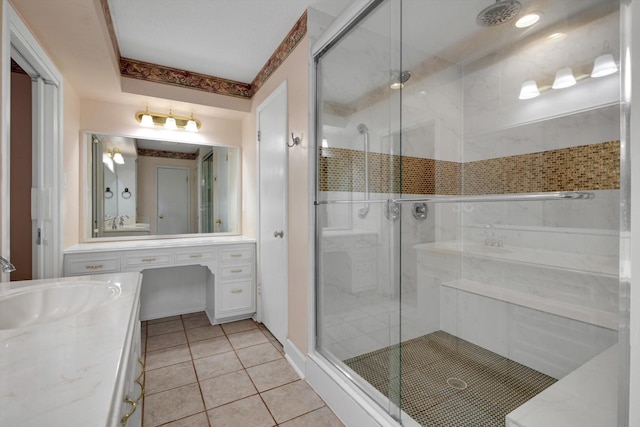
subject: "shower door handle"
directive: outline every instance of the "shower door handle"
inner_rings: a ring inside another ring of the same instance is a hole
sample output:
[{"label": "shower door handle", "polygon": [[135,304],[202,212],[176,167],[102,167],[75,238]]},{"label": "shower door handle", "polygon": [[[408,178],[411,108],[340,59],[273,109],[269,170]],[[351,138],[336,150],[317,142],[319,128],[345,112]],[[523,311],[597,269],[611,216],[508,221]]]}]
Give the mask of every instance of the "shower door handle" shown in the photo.
[{"label": "shower door handle", "polygon": [[280,231],[275,231],[274,233],[274,237],[278,237],[283,238],[284,233],[283,230],[278,230]]}]

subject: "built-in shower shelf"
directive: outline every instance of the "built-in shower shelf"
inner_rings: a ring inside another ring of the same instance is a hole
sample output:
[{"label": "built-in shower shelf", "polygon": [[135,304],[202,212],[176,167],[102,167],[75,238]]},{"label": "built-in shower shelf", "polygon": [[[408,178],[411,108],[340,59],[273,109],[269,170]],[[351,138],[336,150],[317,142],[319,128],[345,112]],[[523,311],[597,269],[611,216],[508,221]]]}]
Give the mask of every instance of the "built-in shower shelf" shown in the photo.
[{"label": "built-in shower shelf", "polygon": [[614,330],[617,330],[618,322],[618,315],[593,308],[581,306],[561,301],[555,300],[542,296],[502,287],[478,282],[465,279],[460,279],[443,283],[442,286],[451,288],[498,300],[556,315],[595,325]]}]

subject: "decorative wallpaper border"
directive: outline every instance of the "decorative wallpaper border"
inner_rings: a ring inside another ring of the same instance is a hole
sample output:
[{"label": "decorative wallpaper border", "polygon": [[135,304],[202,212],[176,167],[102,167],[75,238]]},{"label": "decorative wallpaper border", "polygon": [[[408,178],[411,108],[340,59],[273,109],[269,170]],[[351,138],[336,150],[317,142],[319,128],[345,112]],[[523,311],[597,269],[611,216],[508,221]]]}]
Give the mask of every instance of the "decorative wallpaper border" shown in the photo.
[{"label": "decorative wallpaper border", "polygon": [[134,79],[198,90],[228,96],[250,99],[263,85],[285,60],[307,33],[307,10],[303,13],[283,40],[270,57],[251,83],[240,82],[218,77],[122,57],[120,51],[111,14],[108,4],[108,0],[100,0],[105,21],[114,50],[120,61],[120,76]]},{"label": "decorative wallpaper border", "polygon": [[141,80],[200,90],[223,95],[250,99],[253,95],[251,84],[234,81],[217,77],[164,66],[126,58],[120,58],[120,70],[121,76]]},{"label": "decorative wallpaper border", "polygon": [[306,9],[289,32],[256,76],[252,82],[252,88],[254,95],[268,79],[279,67],[286,59],[306,34],[307,32],[307,12]]},{"label": "decorative wallpaper border", "polygon": [[108,3],[108,0],[101,0],[100,2],[105,20],[109,33],[110,38],[114,52],[117,58],[121,58],[121,55],[116,35],[112,17]]},{"label": "decorative wallpaper border", "polygon": [[[438,195],[469,195],[569,191],[584,191],[620,188],[620,141],[600,143],[464,163],[442,161],[422,158],[374,153],[369,154],[370,191],[374,193],[392,193]],[[363,151],[335,148],[321,149],[319,159],[319,191],[364,192],[364,155]]]},{"label": "decorative wallpaper border", "polygon": [[136,153],[140,156],[155,157],[168,158],[182,160],[194,160],[198,158],[198,153],[187,153],[158,150],[138,148]]}]

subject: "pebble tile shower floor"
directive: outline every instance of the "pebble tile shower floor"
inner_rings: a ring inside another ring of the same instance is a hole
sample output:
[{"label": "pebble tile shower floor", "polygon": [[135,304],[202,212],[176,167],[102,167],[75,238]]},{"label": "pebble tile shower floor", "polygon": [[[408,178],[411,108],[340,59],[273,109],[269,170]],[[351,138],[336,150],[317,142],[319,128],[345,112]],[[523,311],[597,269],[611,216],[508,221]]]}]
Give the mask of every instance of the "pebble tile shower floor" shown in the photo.
[{"label": "pebble tile shower floor", "polygon": [[[406,413],[423,426],[436,427],[504,427],[507,414],[555,382],[555,379],[442,331],[439,331],[401,343],[401,352],[395,345],[345,360],[346,364],[383,394],[397,403],[400,392],[402,408]],[[402,387],[398,390],[398,372],[400,372]]]},{"label": "pebble tile shower floor", "polygon": [[249,319],[225,324],[212,326],[203,312],[142,322],[142,346],[146,368],[143,407],[143,427],[275,427],[345,427],[306,382],[300,379],[284,357],[282,346],[263,325]]}]

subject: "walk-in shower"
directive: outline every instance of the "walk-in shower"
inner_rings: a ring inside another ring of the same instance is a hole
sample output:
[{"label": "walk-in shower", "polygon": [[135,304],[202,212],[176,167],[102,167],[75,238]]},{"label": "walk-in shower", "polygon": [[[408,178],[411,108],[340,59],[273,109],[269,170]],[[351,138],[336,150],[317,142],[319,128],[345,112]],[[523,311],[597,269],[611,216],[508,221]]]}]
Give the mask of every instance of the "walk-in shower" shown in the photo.
[{"label": "walk-in shower", "polygon": [[[376,0],[362,3],[359,15],[337,18],[333,37],[314,47],[316,140],[323,141],[316,154],[315,231],[315,266],[316,336],[315,349],[347,383],[403,425],[442,426],[615,426],[619,408],[616,400],[619,341],[619,278],[620,156],[625,107],[621,102],[621,10],[618,1],[602,0],[499,1],[487,8],[488,0]],[[592,72],[596,59],[605,55],[614,57],[614,73],[601,77]],[[553,90],[559,70],[571,69],[576,84]],[[518,29],[514,21],[532,11],[542,17],[536,25]],[[520,95],[524,84],[534,82],[539,94],[523,99]],[[397,70],[410,70],[410,78],[398,84]]]}]

